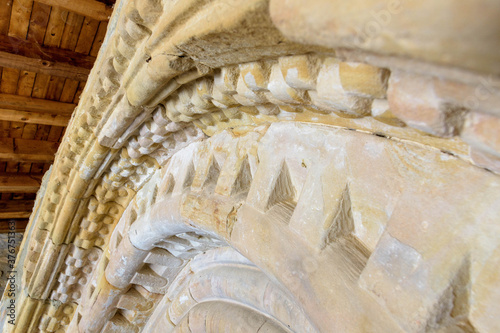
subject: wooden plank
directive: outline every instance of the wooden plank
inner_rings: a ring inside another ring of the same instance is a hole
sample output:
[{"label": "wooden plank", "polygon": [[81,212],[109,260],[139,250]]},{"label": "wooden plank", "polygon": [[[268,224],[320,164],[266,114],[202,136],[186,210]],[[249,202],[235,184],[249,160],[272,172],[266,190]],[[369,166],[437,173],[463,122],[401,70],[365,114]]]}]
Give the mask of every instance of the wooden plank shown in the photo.
[{"label": "wooden plank", "polygon": [[[38,140],[42,140],[46,141],[48,137],[50,130],[53,126],[45,125],[38,125],[37,134],[36,132],[35,139]],[[31,173],[43,173],[44,164],[42,163],[32,163]]]},{"label": "wooden plank", "polygon": [[[10,125],[10,122],[6,121],[0,121],[0,137],[8,137]],[[0,162],[0,172],[5,172],[5,170],[7,163],[5,162]]]},{"label": "wooden plank", "polygon": [[[0,84],[0,93],[5,93],[14,94],[17,90],[17,85],[19,74],[19,70],[7,68],[4,68],[2,74],[2,80]],[[5,122],[3,128],[3,137],[11,137],[11,133],[14,136],[19,135],[18,127],[14,122],[13,127],[11,122]],[[5,170],[9,172],[17,172],[18,168],[18,163],[8,162],[6,165]]]},{"label": "wooden plank", "polygon": [[10,173],[14,173],[18,172],[19,164],[19,162],[16,162],[8,161],[5,170],[5,172]]},{"label": "wooden plank", "polygon": [[[39,45],[43,45],[44,37],[46,32],[51,10],[51,7],[46,5],[35,2],[33,8],[29,29],[28,34],[28,40]],[[31,96],[35,98],[45,98],[50,75],[38,73],[36,76]]]},{"label": "wooden plank", "polygon": [[[0,121],[0,137],[7,137],[9,136],[10,128],[10,122],[6,121]],[[8,193],[1,193],[0,196],[1,200],[10,200],[12,196]],[[1,173],[5,172],[7,164],[6,162],[0,162],[0,171]],[[0,83],[0,92],[2,88],[2,87]]]},{"label": "wooden plank", "polygon": [[36,0],[36,1],[52,6],[57,6],[84,16],[87,16],[99,21],[107,21],[111,15],[113,10],[111,6],[107,6],[103,3],[99,2],[95,0],[80,0],[76,1],[60,0]]},{"label": "wooden plank", "polygon": [[53,161],[59,145],[59,142],[54,142],[34,140],[11,138],[0,138],[0,159],[4,160],[20,162],[42,162],[49,163]]},{"label": "wooden plank", "polygon": [[2,121],[0,124],[0,137],[7,137],[9,136],[10,128],[10,122],[6,121]]},{"label": "wooden plank", "polygon": [[33,72],[69,78],[81,81],[86,81],[95,60],[95,57],[80,54],[67,50],[60,49],[53,47],[41,46],[37,43],[30,42],[7,36],[0,36],[0,66],[18,69],[23,69]]},{"label": "wooden plank", "polygon": [[43,44],[43,41],[45,34],[49,18],[50,17],[51,7],[46,5],[35,2],[33,6],[28,33],[27,39],[31,41],[35,42],[39,44]]},{"label": "wooden plank", "polygon": [[64,127],[54,126],[52,126],[50,130],[49,134],[47,138],[47,141],[52,142],[58,142],[61,137],[64,130]]},{"label": "wooden plank", "polygon": [[0,201],[0,219],[10,219],[25,218],[29,218],[32,212],[34,204],[34,200],[10,200],[8,201]]},{"label": "wooden plank", "polygon": [[[20,78],[18,84],[17,95],[30,97],[32,92],[36,73],[25,71],[21,71]],[[36,126],[37,125],[23,122],[14,122],[14,120],[11,124],[12,127],[17,126],[21,129],[20,133],[14,136],[11,135],[12,138],[33,139],[35,135],[36,131]],[[28,163],[19,163],[18,172],[25,173],[29,173],[31,168],[31,163],[27,162]]]},{"label": "wooden plank", "polygon": [[50,80],[50,75],[42,74],[38,73],[36,77],[34,86],[33,88],[32,97],[37,98],[41,98],[41,99],[45,98],[47,92],[49,80]]},{"label": "wooden plank", "polygon": [[95,20],[85,17],[84,23],[81,30],[77,45],[75,49],[76,52],[85,54],[89,54],[91,50],[99,25],[99,21]]},{"label": "wooden plank", "polygon": [[38,128],[35,137],[36,140],[40,140],[47,141],[48,136],[50,131],[51,126],[45,125],[40,125],[39,123]]},{"label": "wooden plank", "polygon": [[0,93],[15,94],[17,90],[17,85],[20,71],[16,69],[8,68],[3,68],[2,75],[2,79],[0,85]]},{"label": "wooden plank", "polygon": [[30,112],[8,109],[0,109],[0,120],[6,121],[19,122],[33,124],[47,125],[62,126],[67,126],[68,123],[71,117],[68,115],[59,115],[55,114],[34,112]]},{"label": "wooden plank", "polygon": [[27,193],[23,196],[25,196],[25,200],[35,200],[36,198],[36,193]]},{"label": "wooden plank", "polygon": [[[20,122],[25,124],[23,129],[21,138],[24,139],[34,139],[36,134],[37,129],[37,125],[32,123]],[[25,89],[23,90],[21,84],[18,89],[18,93],[19,95],[30,96],[33,88],[34,76],[33,74],[33,79],[31,82],[31,86],[27,85]],[[27,162],[29,163],[20,163],[19,166],[18,172],[25,173],[29,173],[31,169],[31,163]]]},{"label": "wooden plank", "polygon": [[70,116],[77,105],[72,103],[64,103],[56,101],[51,101],[42,99],[38,99],[30,97],[21,96],[10,94],[4,94],[0,93],[0,109],[8,109],[24,111],[28,111],[44,113],[49,113]]},{"label": "wooden plank", "polygon": [[[18,70],[8,68],[4,68],[2,79],[0,86],[0,92],[15,93],[17,89],[17,84],[19,72]],[[17,137],[21,136],[20,127],[17,122],[4,122],[4,132],[3,137]],[[5,172],[17,172],[18,170],[19,163],[15,162],[8,161],[5,165]],[[4,198],[3,194],[1,198]]]},{"label": "wooden plank", "polygon": [[61,143],[62,143],[62,141],[65,135],[66,131],[68,127],[64,127],[59,138],[58,142]]},{"label": "wooden plank", "polygon": [[26,57],[0,51],[0,66],[12,68],[21,70],[24,69],[32,72],[56,76],[65,78],[69,78],[80,81],[86,81],[91,70],[73,66],[67,64]]},{"label": "wooden plank", "polygon": [[[65,131],[65,129],[68,127],[51,126],[49,134],[47,138],[47,141],[52,142],[58,142],[60,143]],[[46,162],[43,166],[42,172],[43,174],[49,170],[51,164],[47,163]]]},{"label": "wooden plank", "polygon": [[[29,224],[29,219],[8,219],[4,220],[0,220],[0,233],[19,232],[25,232],[28,222]],[[13,225],[14,227],[12,230],[9,225]]]},{"label": "wooden plank", "polygon": [[27,97],[31,96],[35,79],[36,74],[33,72],[22,70],[20,74],[18,82],[17,95],[23,96],[27,96]]},{"label": "wooden plank", "polygon": [[49,82],[47,93],[45,98],[49,100],[52,100],[57,101],[60,99],[64,85],[65,81],[65,79],[60,77],[56,77],[52,76]]},{"label": "wooden plank", "polygon": [[[14,0],[8,35],[12,37],[16,37],[20,40],[27,38],[32,10],[33,4],[33,0]],[[30,95],[34,81],[34,76],[27,72],[17,71],[18,80],[11,82],[12,88],[16,85],[16,91],[18,95],[20,91],[24,95]],[[11,122],[9,137],[14,138],[20,138],[22,135],[24,123],[20,122]],[[0,52],[1,65],[9,67],[13,70],[22,70],[22,64],[18,64],[18,66],[10,66],[6,63],[9,63],[12,56],[11,54],[5,54],[5,52]],[[17,172],[19,169],[19,163],[10,161],[7,162],[6,169],[7,172]],[[14,44],[10,44],[10,48],[18,46]],[[10,42],[13,40],[6,36]],[[2,90],[1,92],[11,92]],[[28,89],[31,91],[27,94]],[[31,82],[31,88],[29,86]],[[7,82],[2,82],[3,84]]]},{"label": "wooden plank", "polygon": [[14,0],[13,4],[11,17],[9,27],[9,36],[12,36],[24,39],[27,37],[28,27],[33,5],[33,0]]},{"label": "wooden plank", "polygon": [[[69,12],[63,8],[59,7],[52,7],[52,11],[50,17],[44,41],[44,46],[58,47],[60,46],[64,31],[65,26],[68,19]],[[51,76],[48,82],[46,92],[45,99],[54,100],[59,100],[61,95],[65,80],[63,78]]]},{"label": "wooden plank", "polygon": [[44,39],[44,45],[49,46],[55,47],[59,47],[63,32],[64,31],[65,23],[67,20],[68,12],[63,9],[58,7],[54,7],[51,12],[49,20]]},{"label": "wooden plank", "polygon": [[94,40],[91,51],[90,50],[90,55],[93,56],[97,57],[99,51],[101,47],[106,35],[108,22],[103,21],[99,23],[99,27]]},{"label": "wooden plank", "polygon": [[79,85],[74,97],[73,101],[71,101],[75,104],[78,104],[80,99],[80,97],[85,87],[86,82],[79,82]]},{"label": "wooden plank", "polygon": [[64,49],[72,50],[73,51],[77,45],[78,37],[80,33],[84,19],[84,17],[75,13],[69,13],[68,17],[61,40],[60,47]]},{"label": "wooden plank", "polygon": [[[23,130],[23,134],[22,138],[24,139],[26,138],[30,138],[31,136],[35,137],[33,136],[35,135],[31,135],[35,129],[36,132],[36,125],[34,124],[26,124]],[[30,173],[32,164],[31,162],[20,162],[19,165],[18,172],[21,173]]]},{"label": "wooden plank", "polygon": [[[51,126],[47,139],[47,141],[52,142],[57,142],[61,143],[64,136],[65,131],[68,127]],[[42,174],[45,174],[48,170],[50,168],[51,164],[47,163],[45,163],[42,170]]]},{"label": "wooden plank", "polygon": [[69,103],[71,103],[73,100],[79,85],[79,81],[72,80],[70,79],[66,79],[64,85],[59,101]]},{"label": "wooden plank", "polygon": [[24,123],[20,122],[11,122],[10,135],[9,137],[12,138],[21,138],[23,129]]},{"label": "wooden plank", "polygon": [[4,1],[0,1],[0,34],[4,35],[8,34],[10,20],[13,0],[2,0]]},{"label": "wooden plank", "polygon": [[36,193],[40,187],[43,175],[39,174],[36,174],[0,173],[0,192],[13,193]]},{"label": "wooden plank", "polygon": [[0,34],[8,34],[8,32],[10,20],[12,9],[12,4],[13,0],[5,0],[0,2]]},{"label": "wooden plank", "polygon": [[[84,16],[71,12],[68,16],[68,20],[66,23],[61,42],[61,47],[69,50],[74,51],[76,47],[84,19]],[[77,80],[66,79],[60,96],[59,101],[64,102],[72,102],[73,100],[79,84]]]},{"label": "wooden plank", "polygon": [[91,70],[96,58],[93,56],[83,55],[70,50],[61,49],[56,46],[46,45],[45,46],[41,45],[36,41],[30,41],[24,40],[14,37],[0,35],[0,51],[20,55],[29,58],[44,60],[50,62],[64,63],[71,66]]},{"label": "wooden plank", "polygon": [[[21,39],[25,39],[27,35],[30,17],[32,12],[33,0],[14,0],[12,4],[12,8],[8,31],[8,35],[14,37]],[[2,80],[0,86],[0,93],[15,93],[17,90],[17,84],[19,76],[19,70],[16,68],[4,68],[2,75]]]},{"label": "wooden plank", "polygon": [[[31,214],[32,210],[30,209],[23,211],[17,211],[9,212],[5,212],[0,209],[0,219],[8,219],[25,218],[29,218]],[[8,202],[13,202],[24,201],[26,200],[11,200]]]},{"label": "wooden plank", "polygon": [[[10,93],[14,94],[17,90],[17,85],[20,71],[16,69],[4,68],[2,74],[2,80],[0,84],[0,93]],[[4,126],[6,133],[4,133],[4,137],[20,137],[22,133],[22,129],[19,123],[13,122],[6,122]],[[6,164],[5,169],[6,172],[18,172],[19,163],[17,162],[8,161]]]}]

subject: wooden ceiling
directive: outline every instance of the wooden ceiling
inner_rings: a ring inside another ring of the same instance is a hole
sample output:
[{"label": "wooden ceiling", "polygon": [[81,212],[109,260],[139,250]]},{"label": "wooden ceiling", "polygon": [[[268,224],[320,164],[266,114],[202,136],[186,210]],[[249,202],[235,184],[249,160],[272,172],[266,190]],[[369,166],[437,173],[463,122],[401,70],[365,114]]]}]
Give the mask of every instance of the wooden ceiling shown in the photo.
[{"label": "wooden ceiling", "polygon": [[0,232],[8,232],[8,221],[16,220],[18,232],[24,230],[33,206],[35,197],[43,175],[50,167],[72,112],[76,105],[105,36],[108,22],[114,0],[0,0]]}]

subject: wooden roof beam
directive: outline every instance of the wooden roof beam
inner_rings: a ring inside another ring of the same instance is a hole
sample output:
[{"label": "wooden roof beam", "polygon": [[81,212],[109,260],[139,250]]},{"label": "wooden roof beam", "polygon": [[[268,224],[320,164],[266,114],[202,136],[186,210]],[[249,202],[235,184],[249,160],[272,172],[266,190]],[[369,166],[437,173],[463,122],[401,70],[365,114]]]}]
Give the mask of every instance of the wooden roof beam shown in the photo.
[{"label": "wooden roof beam", "polygon": [[23,111],[28,111],[35,112],[56,114],[61,115],[70,116],[74,110],[76,106],[76,104],[60,102],[42,99],[38,99],[34,98],[16,95],[8,94],[0,94],[0,109],[7,109]]},{"label": "wooden roof beam", "polygon": [[70,116],[66,115],[61,115],[45,113],[33,112],[29,112],[16,110],[6,109],[0,109],[0,120],[7,121],[16,122],[31,123],[44,125],[57,126],[61,126],[65,127],[69,124]]},{"label": "wooden roof beam", "polygon": [[59,144],[58,142],[53,142],[37,140],[10,138],[0,138],[0,160],[12,162],[29,162],[52,163],[55,157]]},{"label": "wooden roof beam", "polygon": [[36,193],[41,185],[43,175],[39,174],[28,174],[6,173],[0,173],[0,192],[5,193]]},{"label": "wooden roof beam", "polygon": [[113,12],[113,8],[95,0],[80,0],[76,1],[60,0],[35,0],[37,2],[52,6],[57,6],[69,11],[91,18],[100,21],[108,21]]},{"label": "wooden roof beam", "polygon": [[52,47],[41,46],[40,44],[3,35],[0,35],[0,66],[12,68],[67,78],[80,81],[86,81],[92,67],[95,61],[95,57],[90,56],[75,52]]},{"label": "wooden roof beam", "polygon": [[28,218],[31,214],[34,204],[34,200],[2,200],[0,203],[0,219],[21,219]]}]

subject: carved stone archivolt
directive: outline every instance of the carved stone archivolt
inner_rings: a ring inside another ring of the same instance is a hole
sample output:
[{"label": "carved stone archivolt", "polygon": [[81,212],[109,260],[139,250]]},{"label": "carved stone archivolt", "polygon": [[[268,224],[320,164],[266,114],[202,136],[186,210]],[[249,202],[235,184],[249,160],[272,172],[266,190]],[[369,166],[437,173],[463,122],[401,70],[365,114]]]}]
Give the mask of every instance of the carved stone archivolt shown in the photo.
[{"label": "carved stone archivolt", "polygon": [[[473,42],[479,52],[465,52],[468,58],[438,55],[445,44],[461,52],[460,36],[449,32],[447,20],[439,21],[429,0],[403,5],[400,14],[417,21],[426,12],[436,28],[425,42],[397,16],[391,15],[402,36],[389,27],[371,38],[373,44],[351,44],[357,33],[328,25],[328,13],[317,10],[337,3],[348,16],[357,5],[359,10],[382,10],[375,4],[350,4],[313,0],[310,8],[293,1],[198,1],[122,0],[116,6],[104,44],[51,170],[44,178],[17,263],[17,296],[1,300],[4,332],[491,332],[499,331],[500,278],[495,268],[499,262],[500,153],[499,114],[500,97],[497,55],[490,52],[497,36],[482,34]],[[457,24],[467,22],[472,14],[445,0],[438,8],[457,13]],[[488,3],[483,24],[474,24],[475,29],[492,29],[491,13],[500,12],[499,5]],[[15,319],[11,321],[8,305],[15,302]],[[339,38],[324,41],[329,32]]]}]

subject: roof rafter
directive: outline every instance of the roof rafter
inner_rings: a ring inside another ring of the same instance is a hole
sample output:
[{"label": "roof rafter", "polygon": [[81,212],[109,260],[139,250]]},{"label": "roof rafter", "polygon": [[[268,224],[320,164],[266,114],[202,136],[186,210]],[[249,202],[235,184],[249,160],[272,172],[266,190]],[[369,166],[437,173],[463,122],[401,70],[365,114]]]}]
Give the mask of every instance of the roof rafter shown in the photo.
[{"label": "roof rafter", "polygon": [[15,162],[37,162],[50,163],[54,160],[59,144],[58,142],[54,142],[35,140],[12,138],[0,138],[0,160]]},{"label": "roof rafter", "polygon": [[29,111],[34,112],[47,113],[70,116],[77,104],[70,103],[66,103],[42,99],[28,97],[10,94],[0,94],[0,109],[7,109],[23,111]]},{"label": "roof rafter", "polygon": [[103,3],[93,0],[80,0],[76,1],[60,0],[34,0],[47,5],[60,7],[72,12],[89,17],[96,20],[101,21],[108,21],[113,11],[112,7],[108,6]]},{"label": "roof rafter", "polygon": [[13,200],[3,201],[3,199],[0,203],[0,219],[9,219],[28,218],[31,214],[34,204],[34,200]]},{"label": "roof rafter", "polygon": [[27,174],[5,173],[0,173],[0,192],[7,193],[36,193],[40,187],[43,175],[39,174]]},{"label": "roof rafter", "polygon": [[23,70],[67,78],[79,81],[86,81],[95,60],[95,57],[90,56],[67,50],[51,47],[42,46],[37,43],[3,35],[0,35],[0,66]]},{"label": "roof rafter", "polygon": [[69,124],[70,116],[45,113],[33,112],[29,112],[16,110],[6,109],[0,109],[0,120],[18,122],[38,124],[42,125],[61,126],[65,127]]}]

